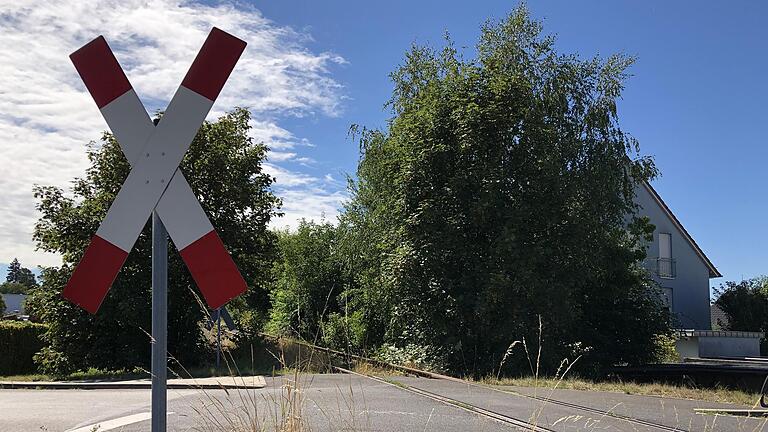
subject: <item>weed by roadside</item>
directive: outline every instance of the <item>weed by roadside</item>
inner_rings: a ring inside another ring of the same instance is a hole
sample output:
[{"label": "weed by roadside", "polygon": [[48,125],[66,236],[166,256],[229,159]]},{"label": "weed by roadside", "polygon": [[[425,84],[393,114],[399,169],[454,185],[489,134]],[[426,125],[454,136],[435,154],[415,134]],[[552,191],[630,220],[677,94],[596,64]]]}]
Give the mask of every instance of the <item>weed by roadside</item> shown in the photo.
[{"label": "weed by roadside", "polygon": [[[531,353],[525,339],[512,342],[503,357],[499,365],[498,372],[494,375],[490,375],[478,381],[483,384],[497,386],[525,387],[529,388],[553,391],[567,389],[572,390],[609,392],[622,393],[630,395],[651,396],[705,401],[709,402],[738,404],[752,407],[759,398],[759,394],[746,391],[721,387],[713,388],[698,388],[689,386],[664,383],[643,383],[627,381],[585,379],[573,374],[568,373],[573,365],[580,360],[581,356],[576,357],[573,361],[563,360],[557,373],[554,377],[542,376],[540,373],[542,321],[539,315],[538,342],[536,352]],[[531,375],[520,377],[501,377],[501,371],[507,359],[514,354],[515,348],[518,344],[522,346],[530,368]]]},{"label": "weed by roadside", "polygon": [[354,361],[353,364],[352,371],[363,375],[384,376],[402,376],[407,375],[402,371],[394,368],[390,368],[361,361]]},{"label": "weed by roadside", "polygon": [[92,380],[125,380],[145,378],[149,378],[150,374],[139,367],[132,370],[123,369],[112,371],[91,368],[87,370],[75,372],[64,376],[60,376],[41,374],[32,374],[18,375],[0,376],[0,381],[29,381],[33,382],[40,381],[69,381]]},{"label": "weed by roadside", "polygon": [[721,403],[730,403],[751,406],[759,398],[759,394],[724,388],[696,388],[660,383],[645,383],[610,381],[594,381],[573,376],[558,380],[553,378],[541,377],[536,378],[532,377],[507,378],[488,377],[480,381],[485,384],[497,386],[536,387],[552,387],[556,385],[560,389],[566,389],[588,391],[597,391],[623,393],[631,395],[654,396],[705,401]]},{"label": "weed by roadside", "polygon": [[[281,368],[273,370],[271,382],[273,386],[263,389],[240,389],[226,390],[222,393],[201,389],[201,397],[192,407],[198,417],[195,432],[311,432],[318,421],[327,420],[330,430],[357,431],[365,428],[368,422],[365,397],[362,391],[356,391],[351,385],[347,389],[337,388],[335,409],[330,407],[323,408],[307,398],[307,391],[311,388],[313,381],[312,373],[325,371],[328,360],[325,353],[298,347],[279,345],[280,353],[271,353]],[[225,355],[224,359],[231,378],[237,383],[240,379],[240,371],[232,356]],[[286,348],[290,351],[291,356],[287,356]],[[307,406],[311,406],[312,410],[308,413]],[[310,417],[315,417],[310,424]],[[186,373],[181,365],[177,365]]]}]

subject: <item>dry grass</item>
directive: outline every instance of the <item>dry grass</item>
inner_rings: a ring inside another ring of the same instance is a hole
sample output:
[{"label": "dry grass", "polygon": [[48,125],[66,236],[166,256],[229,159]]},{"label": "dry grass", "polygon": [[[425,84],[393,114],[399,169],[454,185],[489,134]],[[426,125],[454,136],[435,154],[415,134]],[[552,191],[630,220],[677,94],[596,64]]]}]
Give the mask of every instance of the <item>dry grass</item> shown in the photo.
[{"label": "dry grass", "polygon": [[[215,393],[201,388],[202,399],[192,407],[198,416],[197,425],[194,430],[201,432],[311,432],[310,425],[304,415],[305,395],[304,386],[312,385],[304,380],[303,365],[312,363],[311,358],[304,364],[299,357],[295,364],[286,364],[284,351],[274,355],[283,367],[281,371],[285,373],[278,378],[273,372],[273,388],[268,391],[261,389],[224,389],[224,395],[219,392]],[[236,383],[244,379],[237,376],[239,371],[232,356],[224,355],[224,359],[227,369]]]},{"label": "dry grass", "polygon": [[597,391],[621,393],[632,395],[652,396],[696,400],[721,403],[730,403],[751,406],[759,399],[759,394],[724,388],[696,388],[660,383],[646,383],[607,381],[595,381],[583,379],[576,377],[568,377],[561,379],[539,377],[507,378],[500,378],[493,377],[482,380],[483,384],[502,386],[535,387],[566,389],[589,391]]},{"label": "dry grass", "polygon": [[[347,431],[351,432],[370,429],[365,396],[362,391],[353,389],[351,381],[348,388],[336,388],[335,406],[322,407],[313,403],[312,407],[318,409],[320,414],[311,424],[305,408],[308,402],[307,393],[313,382],[312,373],[327,371],[329,359],[325,353],[279,344],[278,348],[281,352],[272,354],[282,367],[272,372],[272,387],[263,389],[234,389],[216,393],[201,389],[202,398],[193,408],[199,418],[198,423],[194,430],[200,432],[312,432],[314,423],[327,421],[329,430]],[[234,382],[240,382],[234,360],[225,356],[225,362]]]},{"label": "dry grass", "polygon": [[374,364],[362,361],[357,361],[353,363],[352,371],[363,375],[369,375],[381,377],[384,376],[405,376],[406,374],[401,370],[397,369]]},{"label": "dry grass", "polygon": [[[499,371],[509,356],[513,354],[515,346],[522,345],[526,357],[530,366],[531,376],[515,378],[501,378],[499,373],[480,380],[482,384],[502,387],[507,386],[533,388],[535,397],[541,391],[547,392],[546,398],[552,398],[555,391],[564,389],[597,392],[611,392],[631,395],[650,396],[735,404],[751,407],[756,406],[759,402],[760,394],[721,387],[717,388],[698,388],[682,385],[677,385],[665,383],[646,383],[605,380],[599,381],[584,379],[574,375],[569,375],[570,369],[580,360],[580,356],[571,361],[564,359],[554,377],[540,376],[542,320],[539,315],[538,340],[537,351],[533,354],[524,338],[511,344],[501,361]],[[541,412],[537,412],[531,417],[535,424]]]},{"label": "dry grass", "polygon": [[254,389],[247,389],[225,390],[223,395],[202,389],[203,397],[192,409],[198,414],[197,425],[194,430],[202,432],[307,432],[311,431],[308,421],[303,417],[304,393],[301,387],[301,377],[297,372],[294,376],[286,377],[276,391],[265,392]]}]

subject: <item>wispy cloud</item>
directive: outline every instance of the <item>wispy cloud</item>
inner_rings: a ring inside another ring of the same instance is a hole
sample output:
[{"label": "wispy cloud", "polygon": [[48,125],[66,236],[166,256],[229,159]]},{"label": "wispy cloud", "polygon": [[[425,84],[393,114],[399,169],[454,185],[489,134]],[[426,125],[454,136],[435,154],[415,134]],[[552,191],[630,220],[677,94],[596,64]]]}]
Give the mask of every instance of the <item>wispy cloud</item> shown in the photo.
[{"label": "wispy cloud", "polygon": [[57,264],[58,257],[34,251],[31,235],[37,216],[32,195],[33,183],[67,187],[72,178],[82,174],[87,164],[84,145],[107,127],[66,56],[99,34],[106,37],[134,86],[150,112],[165,107],[211,27],[215,25],[246,40],[249,45],[210,115],[216,116],[235,106],[245,106],[253,112],[252,132],[254,139],[267,143],[273,150],[267,169],[278,178],[277,189],[284,200],[286,217],[278,225],[293,225],[301,217],[334,216],[344,194],[338,184],[280,166],[280,162],[306,163],[312,161],[300,153],[301,147],[313,145],[280,126],[280,119],[286,116],[335,116],[340,114],[343,88],[332,76],[332,66],[344,63],[344,59],[331,52],[312,52],[308,47],[312,36],[267,20],[257,9],[241,4],[216,3],[212,5],[168,0],[149,0],[42,2],[28,0],[0,1],[0,77],[0,188],[3,192],[3,204],[0,208],[0,262],[17,256],[28,266]]},{"label": "wispy cloud", "polygon": [[313,219],[318,221],[322,218],[328,221],[334,222],[338,209],[347,198],[346,192],[338,189],[332,189],[320,185],[306,190],[288,189],[281,191],[281,195],[284,200],[284,204],[283,209],[286,215],[274,224],[278,227],[296,227],[301,219]]}]

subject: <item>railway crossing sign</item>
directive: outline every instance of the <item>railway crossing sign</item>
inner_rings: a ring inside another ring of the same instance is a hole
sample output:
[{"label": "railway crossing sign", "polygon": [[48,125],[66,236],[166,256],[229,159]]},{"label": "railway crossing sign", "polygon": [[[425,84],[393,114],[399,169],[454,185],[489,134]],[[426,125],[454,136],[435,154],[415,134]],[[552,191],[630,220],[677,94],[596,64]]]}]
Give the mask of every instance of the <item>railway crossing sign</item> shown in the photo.
[{"label": "railway crossing sign", "polygon": [[221,321],[223,319],[227,327],[232,331],[236,331],[236,326],[225,306],[214,310],[206,325],[207,330],[211,330],[216,327],[216,368],[218,371],[220,367],[221,351]]},{"label": "railway crossing sign", "polygon": [[214,310],[245,291],[246,285],[236,266],[200,205],[178,166],[243,51],[247,43],[218,29],[213,28],[157,126],[153,124],[135,92],[103,37],[99,37],[84,46],[70,56],[77,70],[132,166],[131,171],[63,291],[63,296],[92,313],[96,313],[153,210],[158,214],[209,306]]},{"label": "railway crossing sign", "polygon": [[70,58],[132,167],[130,172],[63,291],[63,296],[91,313],[96,313],[151,214],[152,220],[152,432],[166,431],[167,391],[167,240],[170,236],[209,306],[217,311],[233,298],[246,291],[246,284],[178,166],[245,48],[246,42],[213,27],[157,126],[152,122],[104,38],[100,36],[73,53]]},{"label": "railway crossing sign", "polygon": [[228,311],[226,307],[222,307],[214,310],[206,324],[206,328],[211,331],[215,325],[220,321],[223,320],[226,326],[232,331],[238,330]]}]

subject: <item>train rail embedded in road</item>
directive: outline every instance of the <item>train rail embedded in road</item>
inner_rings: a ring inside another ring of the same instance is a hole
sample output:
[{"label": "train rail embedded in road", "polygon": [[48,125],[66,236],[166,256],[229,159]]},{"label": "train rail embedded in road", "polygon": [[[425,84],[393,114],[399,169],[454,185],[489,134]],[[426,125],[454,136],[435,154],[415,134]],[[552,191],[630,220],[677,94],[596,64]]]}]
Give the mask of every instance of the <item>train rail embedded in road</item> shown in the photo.
[{"label": "train rail embedded in road", "polygon": [[367,378],[408,391],[427,398],[455,407],[492,419],[499,422],[511,425],[535,432],[555,432],[555,430],[540,426],[530,422],[482,408],[462,401],[444,396],[421,389],[391,382],[376,376],[356,372],[336,366],[332,368],[343,373],[351,374]]},{"label": "train rail embedded in road", "polygon": [[[314,345],[306,342],[291,340],[309,348],[346,359],[381,366],[402,372],[426,378],[456,382],[465,385],[549,404],[568,410],[573,410],[576,415],[585,413],[597,415],[601,418],[609,418],[629,425],[635,428],[639,426],[655,431],[686,432],[687,430],[678,425],[671,426],[614,412],[552,398],[527,394],[511,390],[503,389],[446,375],[439,374],[410,367],[385,362]],[[489,410],[468,402],[400,383],[392,382],[373,375],[356,372],[333,364],[332,368],[340,372],[357,375],[400,388],[407,391],[493,419],[497,421],[532,431],[554,431],[552,429],[524,420]]]}]

